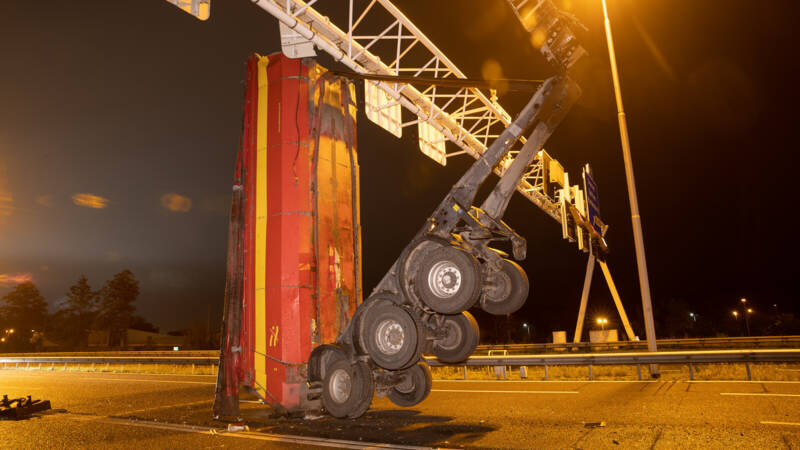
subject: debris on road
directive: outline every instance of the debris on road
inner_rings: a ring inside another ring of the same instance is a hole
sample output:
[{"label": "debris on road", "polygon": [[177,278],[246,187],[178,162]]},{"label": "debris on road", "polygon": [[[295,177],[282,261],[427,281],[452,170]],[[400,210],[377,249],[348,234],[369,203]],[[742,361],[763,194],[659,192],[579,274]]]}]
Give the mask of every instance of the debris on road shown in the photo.
[{"label": "debris on road", "polygon": [[584,425],[585,428],[596,428],[605,427],[606,425],[607,424],[603,421],[599,421],[601,422],[585,422]]},{"label": "debris on road", "polygon": [[249,431],[249,427],[247,425],[243,424],[228,424],[227,428],[227,432],[236,432]]},{"label": "debris on road", "polygon": [[32,400],[31,396],[9,399],[8,395],[4,395],[0,403],[0,419],[5,420],[19,420],[28,418],[36,413],[51,409],[51,405],[49,400]]}]

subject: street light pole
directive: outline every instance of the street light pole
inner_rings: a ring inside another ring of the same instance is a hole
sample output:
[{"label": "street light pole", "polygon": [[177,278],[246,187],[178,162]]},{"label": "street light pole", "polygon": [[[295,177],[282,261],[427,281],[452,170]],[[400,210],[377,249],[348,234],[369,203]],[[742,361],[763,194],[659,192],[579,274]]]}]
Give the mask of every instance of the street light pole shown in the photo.
[{"label": "street light pole", "polygon": [[745,322],[748,336],[751,336],[751,333],[749,323],[749,317],[751,313],[752,315],[752,309],[748,308],[745,312]]},{"label": "street light pole", "polygon": [[[606,0],[602,0],[605,28],[616,101],[621,141],[624,160],[634,236],[637,264],[648,348],[651,353],[657,351],[649,281],[643,239],[643,235],[632,163],[626,116],[624,111],[611,27],[607,9]],[[655,377],[659,376],[657,365],[651,365],[651,374]]]}]

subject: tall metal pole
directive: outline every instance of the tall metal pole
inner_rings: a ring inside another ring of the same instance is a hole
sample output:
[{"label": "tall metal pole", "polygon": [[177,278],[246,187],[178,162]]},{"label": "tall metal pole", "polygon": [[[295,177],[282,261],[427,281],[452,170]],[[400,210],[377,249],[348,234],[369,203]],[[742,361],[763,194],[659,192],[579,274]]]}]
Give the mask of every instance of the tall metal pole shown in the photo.
[{"label": "tall metal pole", "polygon": [[[634,177],[626,117],[624,110],[611,28],[607,9],[606,0],[602,0],[605,28],[616,101],[621,141],[622,146],[633,228],[637,263],[648,348],[651,353],[657,350],[649,283],[643,239],[643,234]],[[657,367],[651,367],[651,372],[655,369],[654,376],[658,376]]]}]

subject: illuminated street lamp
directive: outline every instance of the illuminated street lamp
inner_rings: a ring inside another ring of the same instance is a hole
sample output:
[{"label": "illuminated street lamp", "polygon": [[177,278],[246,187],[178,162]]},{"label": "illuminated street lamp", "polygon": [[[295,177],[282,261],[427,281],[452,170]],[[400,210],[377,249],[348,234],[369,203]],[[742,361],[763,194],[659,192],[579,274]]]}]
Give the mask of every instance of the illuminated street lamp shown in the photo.
[{"label": "illuminated street lamp", "polygon": [[751,335],[749,323],[749,317],[753,312],[754,311],[750,308],[747,308],[746,310],[746,314],[744,314],[745,318],[745,322],[747,331],[747,335],[749,336]]},{"label": "illuminated street lamp", "polygon": [[[613,84],[617,109],[617,115],[619,127],[630,207],[638,274],[645,325],[645,329],[649,352],[657,352],[656,336],[653,315],[649,280],[643,238],[643,234],[635,182],[626,116],[623,105],[621,90],[611,27],[606,0],[602,0],[602,4],[604,19],[604,24]],[[658,366],[652,363],[650,367],[651,375],[655,378],[660,377]]]},{"label": "illuminated street lamp", "polygon": [[608,320],[605,318],[599,318],[596,320],[599,325],[601,325],[601,329],[604,330],[604,326],[608,323]]}]

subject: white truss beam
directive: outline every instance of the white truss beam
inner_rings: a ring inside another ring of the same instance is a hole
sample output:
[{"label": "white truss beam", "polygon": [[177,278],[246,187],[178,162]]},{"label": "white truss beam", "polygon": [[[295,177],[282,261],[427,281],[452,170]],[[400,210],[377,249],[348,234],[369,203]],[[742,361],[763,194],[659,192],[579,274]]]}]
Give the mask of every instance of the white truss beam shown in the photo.
[{"label": "white truss beam", "polygon": [[[331,14],[340,13],[344,1],[325,2],[316,0],[252,0],[255,4],[275,17],[281,22],[355,72],[395,76],[401,73],[425,74],[440,78],[452,77],[467,78],[463,72],[407,17],[389,0],[347,1],[347,23],[344,31],[321,12],[326,6]],[[432,86],[422,92],[412,85],[387,82],[376,82],[377,87],[417,117],[415,121],[401,123],[401,127],[425,123],[461,149],[455,152],[436,154],[441,158],[465,154],[478,158],[488,147],[490,139],[495,138],[511,121],[510,115],[495,101],[478,89]],[[561,221],[560,205],[549,198],[537,188],[538,178],[525,176],[516,188],[521,194],[557,221]],[[510,163],[513,156],[494,170],[499,176]],[[522,0],[511,4],[518,10],[522,5]],[[527,172],[534,173],[537,160]],[[366,29],[367,22],[373,29]]]}]

